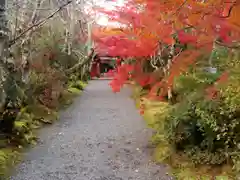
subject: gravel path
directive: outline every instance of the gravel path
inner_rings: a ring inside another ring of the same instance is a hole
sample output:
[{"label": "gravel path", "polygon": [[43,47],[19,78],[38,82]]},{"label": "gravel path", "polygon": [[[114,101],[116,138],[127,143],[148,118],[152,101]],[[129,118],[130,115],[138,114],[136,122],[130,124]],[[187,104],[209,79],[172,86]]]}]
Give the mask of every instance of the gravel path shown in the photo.
[{"label": "gravel path", "polygon": [[10,178],[13,180],[170,180],[171,178],[166,175],[166,168],[162,165],[157,165],[150,161],[150,155],[151,149],[148,148],[148,141],[151,134],[150,130],[146,129],[146,125],[135,108],[134,102],[130,98],[130,90],[126,88],[116,94],[112,93],[107,80],[92,80],[89,84],[81,96],[77,98],[73,105],[69,107],[66,111],[61,113],[61,117],[59,121],[53,125],[42,129],[40,135],[41,143],[26,153],[25,161],[17,166],[15,174]]}]

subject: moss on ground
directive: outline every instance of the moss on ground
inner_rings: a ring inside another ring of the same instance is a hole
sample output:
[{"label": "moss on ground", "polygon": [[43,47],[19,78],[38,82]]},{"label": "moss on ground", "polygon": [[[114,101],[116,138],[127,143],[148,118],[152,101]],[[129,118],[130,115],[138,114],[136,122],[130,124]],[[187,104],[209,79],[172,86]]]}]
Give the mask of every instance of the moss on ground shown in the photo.
[{"label": "moss on ground", "polygon": [[9,148],[4,148],[0,149],[0,179],[4,179],[4,177],[8,176],[10,173],[10,168],[14,166],[16,163],[20,161],[20,154],[19,149],[8,147]]},{"label": "moss on ground", "polygon": [[73,98],[80,95],[83,89],[87,84],[81,81],[77,81],[74,83],[70,83],[68,87],[61,94],[59,98],[59,106],[54,109],[50,109],[44,105],[38,104],[33,104],[22,108],[15,120],[14,125],[14,130],[15,134],[10,137],[10,139],[5,136],[1,137],[0,146],[0,179],[7,179],[11,172],[11,170],[16,163],[20,162],[21,158],[21,151],[29,145],[35,145],[37,141],[37,137],[36,136],[37,132],[36,130],[40,128],[46,124],[51,124],[55,122],[58,118],[58,112],[60,109],[68,107],[73,101]]}]

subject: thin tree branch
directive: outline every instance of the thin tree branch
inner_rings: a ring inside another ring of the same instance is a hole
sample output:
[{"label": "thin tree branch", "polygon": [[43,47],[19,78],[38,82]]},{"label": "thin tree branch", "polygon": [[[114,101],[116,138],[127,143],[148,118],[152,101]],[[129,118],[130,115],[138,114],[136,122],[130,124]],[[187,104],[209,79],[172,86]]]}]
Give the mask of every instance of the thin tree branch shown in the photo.
[{"label": "thin tree branch", "polygon": [[171,13],[171,16],[176,15],[184,6],[187,2],[187,0],[185,0],[176,10],[172,15]]},{"label": "thin tree branch", "polygon": [[231,3],[232,4],[229,9],[227,15],[223,16],[220,16],[220,18],[229,18],[231,15],[233,8],[237,5],[237,1],[233,1],[235,2],[223,2],[226,4],[227,3]]},{"label": "thin tree branch", "polygon": [[230,49],[240,49],[240,45],[239,44],[237,45],[232,45],[234,44],[230,45],[217,41],[215,41],[217,45],[226,47]]},{"label": "thin tree branch", "polygon": [[44,24],[56,14],[63,9],[63,8],[73,2],[71,1],[73,0],[69,0],[69,1],[61,6],[51,14],[45,18],[36,23],[29,27],[20,34],[15,38],[9,42],[8,46],[10,47],[16,43],[16,41],[23,37],[25,34],[34,28]]}]

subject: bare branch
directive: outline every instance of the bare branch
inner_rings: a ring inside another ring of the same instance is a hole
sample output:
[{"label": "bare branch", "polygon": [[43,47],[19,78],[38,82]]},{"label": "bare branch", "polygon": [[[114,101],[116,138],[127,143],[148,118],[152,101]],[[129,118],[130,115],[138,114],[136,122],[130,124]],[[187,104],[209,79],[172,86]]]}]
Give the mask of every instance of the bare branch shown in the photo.
[{"label": "bare branch", "polygon": [[225,48],[234,49],[240,49],[240,45],[239,44],[237,45],[232,45],[234,44],[230,45],[226,44],[219,41],[215,41],[217,45],[227,47]]},{"label": "bare branch", "polygon": [[14,44],[15,44],[17,40],[21,39],[25,34],[34,28],[40,26],[44,24],[56,14],[60,11],[66,6],[70,4],[72,1],[73,0],[69,0],[69,1],[61,6],[56,10],[48,16],[45,18],[36,23],[29,27],[21,33],[15,38],[9,42],[9,47],[10,47]]}]

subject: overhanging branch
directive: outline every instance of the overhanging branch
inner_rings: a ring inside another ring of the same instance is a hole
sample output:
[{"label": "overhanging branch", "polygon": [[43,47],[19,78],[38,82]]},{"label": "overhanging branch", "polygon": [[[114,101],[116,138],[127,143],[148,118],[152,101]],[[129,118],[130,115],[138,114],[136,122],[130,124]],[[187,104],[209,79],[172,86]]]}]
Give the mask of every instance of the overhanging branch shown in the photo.
[{"label": "overhanging branch", "polygon": [[73,0],[68,0],[68,2],[67,2],[61,6],[48,16],[45,18],[32,25],[26,29],[15,38],[9,42],[8,46],[10,47],[15,44],[17,40],[21,39],[25,34],[34,28],[40,26],[44,24],[56,14],[63,9],[63,8],[73,2],[71,1]]}]

